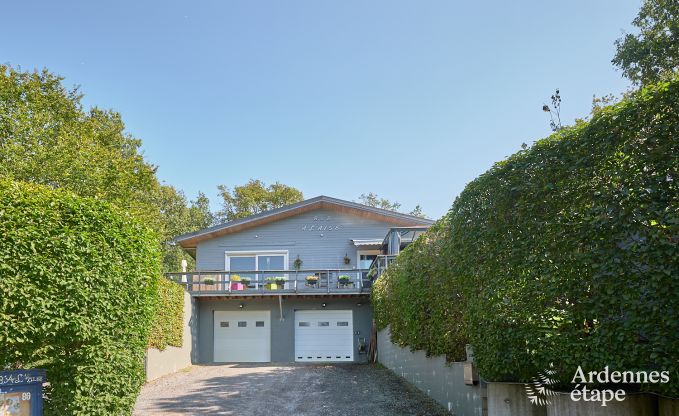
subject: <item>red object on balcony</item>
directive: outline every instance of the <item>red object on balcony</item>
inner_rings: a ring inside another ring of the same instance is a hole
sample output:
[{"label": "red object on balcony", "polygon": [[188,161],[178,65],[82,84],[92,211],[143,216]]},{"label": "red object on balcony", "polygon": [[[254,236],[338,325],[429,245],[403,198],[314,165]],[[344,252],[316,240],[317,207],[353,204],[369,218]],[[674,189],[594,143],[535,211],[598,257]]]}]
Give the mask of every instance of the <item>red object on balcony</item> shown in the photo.
[{"label": "red object on balcony", "polygon": [[232,291],[236,290],[236,291],[240,290],[244,290],[244,286],[242,283],[238,282],[232,282],[231,285],[231,289]]}]

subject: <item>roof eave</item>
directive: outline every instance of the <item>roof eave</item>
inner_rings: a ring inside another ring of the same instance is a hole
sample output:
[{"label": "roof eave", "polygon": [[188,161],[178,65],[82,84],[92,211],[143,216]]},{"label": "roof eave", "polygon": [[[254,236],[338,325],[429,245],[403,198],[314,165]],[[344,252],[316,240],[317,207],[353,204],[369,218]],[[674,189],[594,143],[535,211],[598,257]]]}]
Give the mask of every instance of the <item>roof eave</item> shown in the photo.
[{"label": "roof eave", "polygon": [[430,226],[434,221],[405,214],[367,206],[356,203],[323,196],[314,198],[240,219],[218,225],[194,232],[178,236],[174,240],[184,249],[195,248],[197,243],[204,240],[239,231],[243,229],[253,227],[313,210],[326,208],[331,209],[343,208],[350,211],[381,217],[404,226]]}]

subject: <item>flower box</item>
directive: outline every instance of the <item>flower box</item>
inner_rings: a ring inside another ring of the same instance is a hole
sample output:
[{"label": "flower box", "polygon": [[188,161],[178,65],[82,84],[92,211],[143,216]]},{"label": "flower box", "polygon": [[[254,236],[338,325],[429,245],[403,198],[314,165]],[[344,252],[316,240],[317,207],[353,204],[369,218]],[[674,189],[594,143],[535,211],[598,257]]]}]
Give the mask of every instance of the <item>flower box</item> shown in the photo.
[{"label": "flower box", "polygon": [[267,283],[263,286],[268,290],[277,290],[285,288],[283,284],[271,283]]}]

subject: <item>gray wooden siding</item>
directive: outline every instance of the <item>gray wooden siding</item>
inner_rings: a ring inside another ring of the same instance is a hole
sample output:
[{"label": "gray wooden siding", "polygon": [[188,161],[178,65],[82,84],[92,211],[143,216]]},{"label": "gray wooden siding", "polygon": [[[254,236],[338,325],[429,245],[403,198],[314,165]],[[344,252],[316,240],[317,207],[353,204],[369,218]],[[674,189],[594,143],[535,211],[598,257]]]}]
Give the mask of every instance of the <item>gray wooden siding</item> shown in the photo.
[{"label": "gray wooden siding", "polygon": [[[360,217],[325,209],[319,209],[271,223],[201,242],[197,245],[196,256],[196,267],[198,271],[225,270],[225,251],[239,251],[288,250],[288,269],[292,269],[292,264],[298,255],[303,261],[303,269],[343,268],[350,269],[356,267],[356,248],[350,239],[367,239],[372,238],[381,239],[385,237],[389,228],[395,224]],[[351,264],[345,265],[343,260],[346,253],[351,259]]]}]

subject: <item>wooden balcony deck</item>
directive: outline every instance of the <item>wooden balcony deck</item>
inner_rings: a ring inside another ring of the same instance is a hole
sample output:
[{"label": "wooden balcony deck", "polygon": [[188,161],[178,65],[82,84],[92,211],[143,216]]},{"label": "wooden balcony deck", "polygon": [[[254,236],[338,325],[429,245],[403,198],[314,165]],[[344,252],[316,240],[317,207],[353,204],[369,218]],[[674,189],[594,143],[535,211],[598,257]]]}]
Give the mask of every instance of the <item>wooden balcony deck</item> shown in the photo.
[{"label": "wooden balcony deck", "polygon": [[223,271],[208,271],[177,273],[167,273],[166,277],[171,280],[183,285],[192,296],[235,296],[240,297],[282,295],[290,296],[301,295],[314,295],[318,296],[337,295],[366,295],[370,293],[372,282],[368,270],[346,269],[315,269],[311,270]]}]

